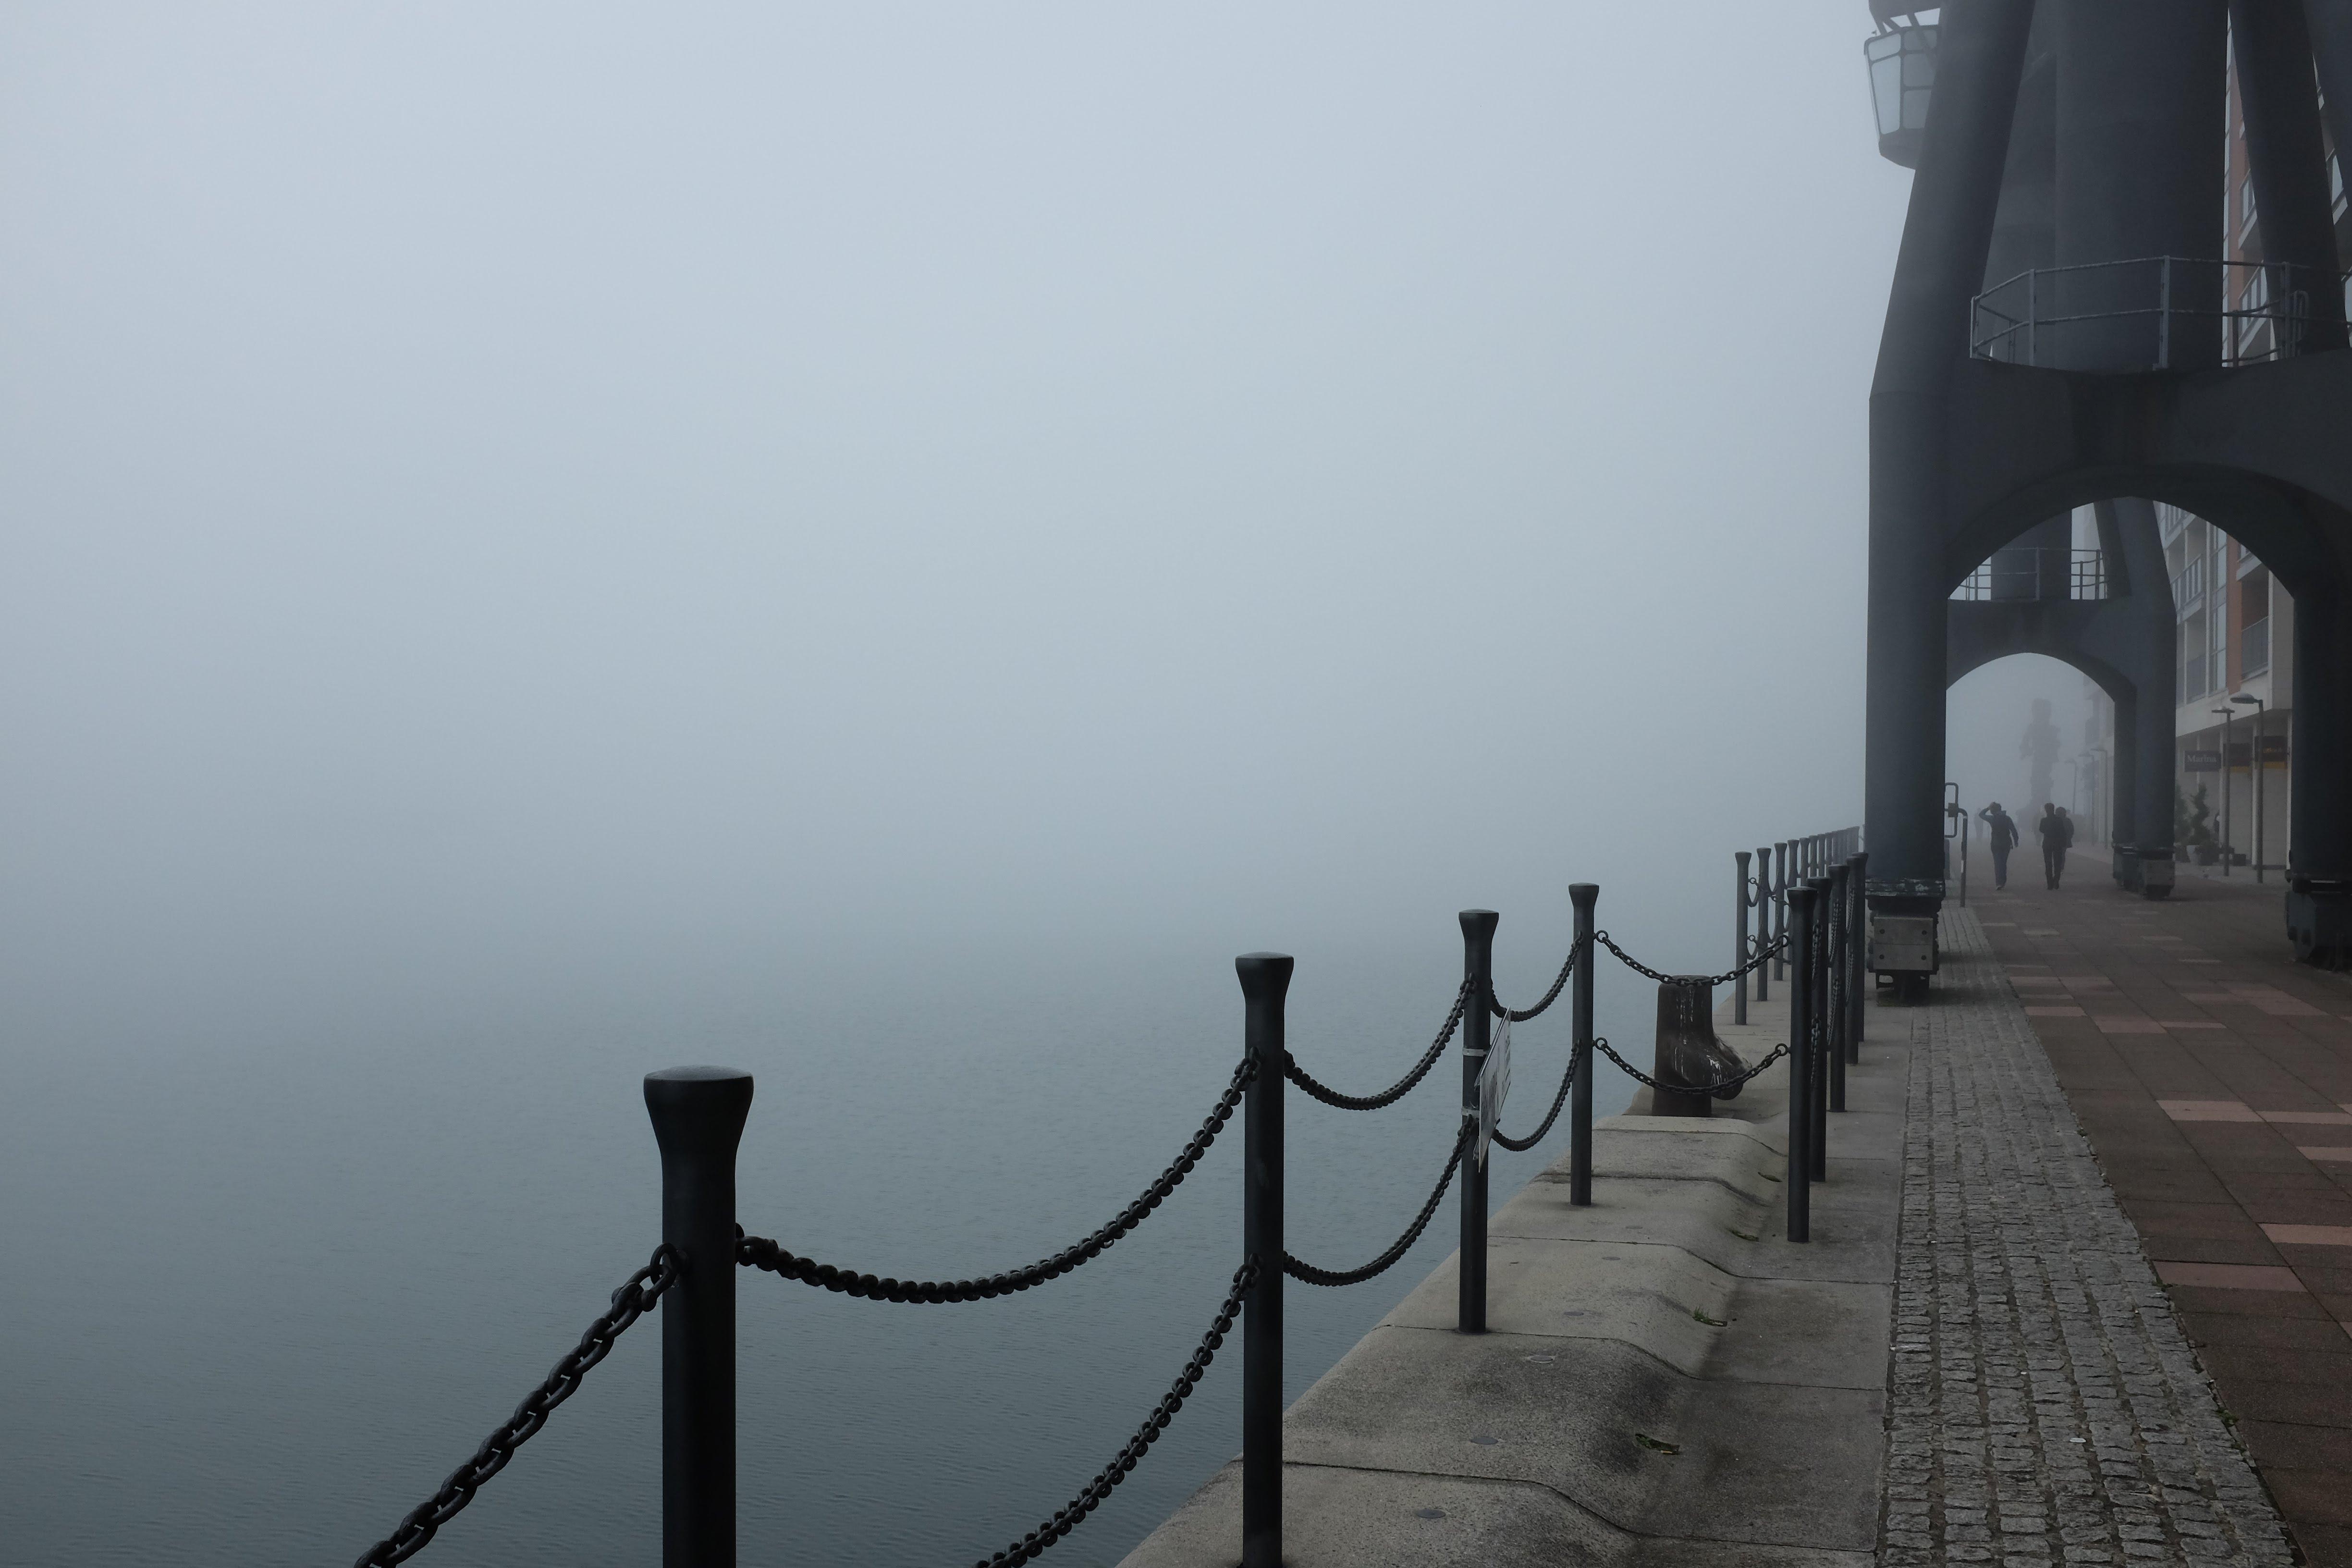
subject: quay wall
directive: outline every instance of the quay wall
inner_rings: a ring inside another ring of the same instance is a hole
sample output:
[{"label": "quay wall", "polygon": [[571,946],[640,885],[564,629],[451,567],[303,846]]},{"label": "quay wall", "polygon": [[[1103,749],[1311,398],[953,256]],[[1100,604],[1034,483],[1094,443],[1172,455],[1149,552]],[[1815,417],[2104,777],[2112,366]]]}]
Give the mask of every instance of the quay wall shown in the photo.
[{"label": "quay wall", "polygon": [[[1593,1205],[1570,1206],[1563,1158],[1496,1211],[1490,1225],[1488,1333],[1465,1336],[1453,1328],[1457,1258],[1449,1257],[1285,1415],[1285,1562],[1296,1568],[1590,1565],[1866,1565],[1875,1548],[1885,1425],[1912,1010],[1872,1009],[1863,1066],[1849,1068],[1848,1111],[1831,1119],[1828,1178],[1813,1194],[1811,1243],[1785,1239],[1787,1074],[1771,1069],[1706,1120],[1646,1116],[1646,1099],[1595,1125]],[[1227,1465],[1124,1561],[1123,1568],[1228,1568],[1239,1559],[1239,1461]],[[1782,995],[1733,1026],[1724,1007],[1717,1032],[1751,1063],[1786,1037]]]}]

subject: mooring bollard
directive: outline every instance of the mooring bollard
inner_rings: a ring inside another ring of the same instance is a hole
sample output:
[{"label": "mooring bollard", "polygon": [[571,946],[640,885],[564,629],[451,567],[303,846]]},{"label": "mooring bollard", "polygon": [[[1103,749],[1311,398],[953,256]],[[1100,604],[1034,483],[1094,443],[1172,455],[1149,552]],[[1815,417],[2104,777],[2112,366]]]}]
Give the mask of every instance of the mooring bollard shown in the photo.
[{"label": "mooring bollard", "polygon": [[[1493,910],[1468,910],[1458,914],[1465,947],[1465,974],[1470,989],[1462,1025],[1464,1117],[1475,1120],[1480,1111],[1480,1081],[1491,1047],[1492,944],[1500,916]],[[1461,1161],[1461,1198],[1457,1326],[1463,1333],[1483,1333],[1486,1328],[1486,1235],[1488,1184],[1486,1167],[1471,1150]]]},{"label": "mooring bollard", "polygon": [[1812,1061],[1805,1038],[1812,990],[1813,895],[1811,889],[1799,885],[1786,889],[1790,937],[1789,994],[1789,1105],[1785,1186],[1788,1240],[1805,1243],[1809,1238]]},{"label": "mooring bollard", "polygon": [[1290,955],[1255,952],[1234,961],[1245,1003],[1245,1052],[1256,1069],[1244,1094],[1244,1264],[1255,1262],[1257,1273],[1243,1305],[1243,1568],[1280,1568],[1282,1540],[1282,1431],[1284,1235],[1284,1173],[1285,999],[1296,963]]},{"label": "mooring bollard", "polygon": [[1829,1061],[1829,1110],[1843,1113],[1846,1108],[1846,1073],[1848,1059],[1845,1038],[1847,1014],[1845,1004],[1847,979],[1845,951],[1848,925],[1845,916],[1850,867],[1841,863],[1831,868],[1827,921],[1830,984],[1827,993],[1830,1013],[1827,1040]]},{"label": "mooring bollard", "polygon": [[1593,1033],[1595,943],[1593,940],[1598,888],[1596,884],[1571,884],[1570,893],[1574,913],[1573,939],[1578,955],[1571,984],[1571,1066],[1570,1201],[1573,1207],[1591,1205]]},{"label": "mooring bollard", "polygon": [[1813,930],[1808,974],[1810,985],[1806,1043],[1811,1057],[1809,1083],[1811,1090],[1811,1122],[1808,1137],[1808,1174],[1812,1181],[1826,1179],[1828,1074],[1829,960],[1830,878],[1808,877],[1805,886],[1815,893]]},{"label": "mooring bollard", "polygon": [[1866,852],[1857,851],[1849,858],[1849,898],[1847,946],[1850,972],[1847,1047],[1850,1061],[1859,1064],[1859,1046],[1864,1037],[1866,1015],[1864,1004],[1870,994],[1871,973],[1867,950]]},{"label": "mooring bollard", "polygon": [[[1786,897],[1790,883],[1790,843],[1777,840],[1774,847],[1773,936],[1776,941],[1784,940],[1789,932]],[[1780,947],[1769,967],[1773,970],[1775,978],[1785,981],[1789,973],[1785,947]]]},{"label": "mooring bollard", "polygon": [[754,1090],[751,1075],[730,1068],[683,1067],[649,1073],[643,1091],[660,1152],[663,1184],[663,1241],[677,1253],[678,1278],[660,1304],[663,1344],[663,1568],[733,1568],[736,1562],[735,1354],[735,1160]]},{"label": "mooring bollard", "polygon": [[[1745,1064],[1720,1041],[1712,1028],[1711,991],[1702,977],[1673,977],[1659,983],[1652,1076],[1662,1087],[1718,1083],[1739,1073]],[[1711,1117],[1714,1099],[1737,1099],[1739,1089],[1719,1091],[1677,1087],[1653,1088],[1650,1114],[1662,1117]]]},{"label": "mooring bollard", "polygon": [[[1735,851],[1737,900],[1736,934],[1733,969],[1738,972],[1748,957],[1749,921],[1750,874],[1750,855],[1748,850]],[[1733,979],[1736,1024],[1745,1025],[1748,1021],[1748,982],[1745,973],[1735,973]]]}]

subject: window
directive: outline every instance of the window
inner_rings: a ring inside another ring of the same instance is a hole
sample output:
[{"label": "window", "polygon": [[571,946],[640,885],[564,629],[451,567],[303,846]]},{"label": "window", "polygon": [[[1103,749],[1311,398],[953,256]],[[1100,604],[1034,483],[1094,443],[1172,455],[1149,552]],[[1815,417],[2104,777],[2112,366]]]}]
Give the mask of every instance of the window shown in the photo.
[{"label": "window", "polygon": [[2250,178],[2242,183],[2240,188],[2240,239],[2242,243],[2254,229],[2257,217],[2254,187]]}]

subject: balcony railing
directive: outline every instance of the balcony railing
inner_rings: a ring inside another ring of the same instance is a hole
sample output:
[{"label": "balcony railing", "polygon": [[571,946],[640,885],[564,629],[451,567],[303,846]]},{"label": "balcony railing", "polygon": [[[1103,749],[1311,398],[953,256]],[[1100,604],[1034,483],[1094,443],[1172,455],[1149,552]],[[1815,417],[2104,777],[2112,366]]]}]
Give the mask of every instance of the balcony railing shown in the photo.
[{"label": "balcony railing", "polygon": [[2205,589],[2206,570],[2203,556],[2192,556],[2181,571],[2171,578],[2171,591],[2176,609],[2183,612],[2202,600]]},{"label": "balcony railing", "polygon": [[2103,552],[2094,549],[2020,546],[2000,550],[1975,569],[1950,596],[1959,602],[2028,602],[2046,599],[2098,600],[2107,597]]},{"label": "balcony railing", "polygon": [[2271,619],[2266,616],[2245,626],[2241,634],[2241,655],[2242,674],[2249,676],[2266,671],[2271,664]]},{"label": "balcony railing", "polygon": [[1969,348],[1972,357],[2040,367],[2117,373],[2253,363],[2346,345],[2346,328],[2339,313],[2324,309],[2329,300],[2344,298],[2347,276],[2289,264],[2158,258],[2026,270],[1974,298]]}]

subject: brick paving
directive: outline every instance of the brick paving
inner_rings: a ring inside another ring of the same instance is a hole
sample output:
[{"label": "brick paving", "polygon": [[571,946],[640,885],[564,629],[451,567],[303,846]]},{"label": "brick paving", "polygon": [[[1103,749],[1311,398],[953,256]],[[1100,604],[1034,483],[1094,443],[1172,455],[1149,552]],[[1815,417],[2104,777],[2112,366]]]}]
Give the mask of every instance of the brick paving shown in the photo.
[{"label": "brick paving", "polygon": [[1874,1031],[1908,1025],[1924,1047],[1912,1053],[1881,1563],[2286,1563],[2293,1561],[2277,1516],[2231,1432],[2133,1227],[2102,1176],[2035,1032],[1972,911],[1948,910],[1945,968],[1929,1008],[1874,1010]]},{"label": "brick paving", "polygon": [[2105,1173],[2305,1561],[2324,1568],[2352,1568],[2352,981],[2293,964],[2284,935],[2279,885],[2185,876],[2171,900],[2150,903],[2118,893],[2095,860],[2055,894],[2015,879],[2007,896],[1970,901]]}]

